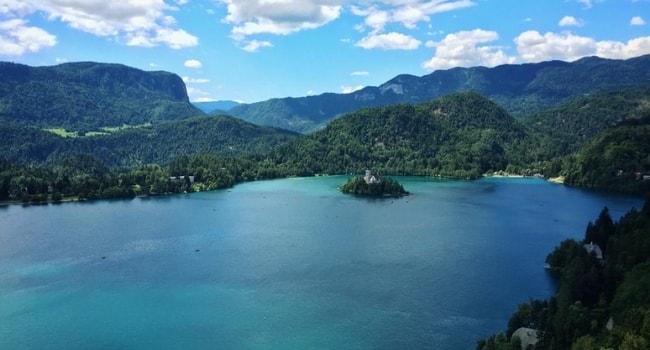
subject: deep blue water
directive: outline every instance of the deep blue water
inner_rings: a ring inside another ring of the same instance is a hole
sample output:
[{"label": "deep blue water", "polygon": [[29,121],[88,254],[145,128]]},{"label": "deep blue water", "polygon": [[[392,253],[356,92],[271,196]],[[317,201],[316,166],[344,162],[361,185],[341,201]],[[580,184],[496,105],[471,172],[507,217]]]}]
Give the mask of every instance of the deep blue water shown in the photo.
[{"label": "deep blue water", "polygon": [[639,199],[574,189],[536,179],[484,179],[477,181],[440,181],[417,178],[397,178],[414,195],[402,198],[375,200],[342,195],[336,189],[347,177],[325,177],[256,182],[239,185],[230,190],[165,197],[21,207],[15,206],[0,207],[0,349],[474,349],[477,340],[503,329],[518,304],[532,298],[548,298],[554,291],[553,282],[543,268],[545,256],[565,238],[582,238],[587,222],[594,221],[605,205],[615,219],[643,202]]}]

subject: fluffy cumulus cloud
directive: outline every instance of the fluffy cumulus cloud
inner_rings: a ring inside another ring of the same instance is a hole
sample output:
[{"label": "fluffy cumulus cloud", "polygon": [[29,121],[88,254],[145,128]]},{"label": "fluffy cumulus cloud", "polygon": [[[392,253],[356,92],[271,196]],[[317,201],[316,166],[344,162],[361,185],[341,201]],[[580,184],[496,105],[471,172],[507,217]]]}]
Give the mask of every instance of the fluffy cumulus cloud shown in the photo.
[{"label": "fluffy cumulus cloud", "polygon": [[232,36],[235,40],[241,41],[252,35],[265,34],[285,35],[302,30],[320,27],[340,17],[341,9],[340,1],[324,0],[220,0],[227,5],[227,15],[224,19],[225,22],[233,25]]},{"label": "fluffy cumulus cloud", "polygon": [[351,8],[353,14],[364,17],[364,24],[373,31],[382,31],[387,24],[393,23],[397,23],[402,25],[408,29],[414,29],[419,22],[426,22],[430,21],[430,16],[439,13],[456,10],[476,5],[475,1],[465,0],[435,0],[431,1],[415,0],[380,0],[378,1],[362,1],[357,5]]},{"label": "fluffy cumulus cloud", "polygon": [[19,19],[11,19],[6,21],[0,21],[0,55],[5,56],[19,56],[27,52],[36,52],[40,50],[44,47],[50,47],[56,45],[57,41],[55,36],[38,27],[29,26],[26,21]]},{"label": "fluffy cumulus cloud", "polygon": [[574,17],[572,16],[565,16],[559,21],[558,25],[563,27],[570,26],[575,26],[577,27],[582,26],[582,22]]},{"label": "fluffy cumulus cloud", "polygon": [[[430,21],[430,15],[476,5],[475,1],[465,0],[366,0],[360,1],[340,0],[218,0],[227,6],[227,15],[222,21],[232,25],[231,35],[235,40],[243,42],[242,49],[253,51],[265,46],[272,46],[270,42],[254,41],[249,37],[263,34],[286,35],[296,32],[321,27],[339,18],[342,12],[346,11],[363,19],[356,27],[359,32],[363,32],[367,35],[356,42],[356,46],[371,49],[403,49],[410,50],[418,47],[421,43],[409,35],[385,30],[388,24],[396,23],[408,30],[415,29],[418,23]],[[259,43],[266,44],[260,47]]]},{"label": "fluffy cumulus cloud", "polygon": [[597,42],[597,48],[595,55],[608,58],[619,59],[625,59],[639,56],[647,54],[650,54],[650,35],[645,37],[641,37],[630,40],[626,43],[614,41],[605,41]]},{"label": "fluffy cumulus cloud", "polygon": [[521,59],[526,62],[538,62],[556,59],[569,61],[573,61],[583,57],[595,55],[606,58],[624,59],[638,56],[650,53],[650,37],[641,37],[630,40],[626,43],[615,41],[597,41],[592,38],[575,35],[569,32],[559,33],[554,33],[550,32],[543,34],[536,31],[526,31],[514,39]]},{"label": "fluffy cumulus cloud", "polygon": [[199,61],[195,59],[189,59],[191,60],[187,60],[184,62],[184,66],[190,68],[200,68],[202,67],[202,63]]},{"label": "fluffy cumulus cloud", "polygon": [[471,31],[462,31],[455,33],[448,34],[444,39],[438,42],[427,42],[426,46],[435,48],[435,56],[423,64],[423,68],[431,71],[441,69],[445,69],[455,67],[465,67],[481,65],[490,67],[502,64],[512,63],[516,63],[516,58],[508,55],[498,46],[489,45],[489,43],[498,40],[498,35],[496,32],[479,29],[475,29]]},{"label": "fluffy cumulus cloud", "polygon": [[387,25],[398,24],[409,30],[415,29],[420,22],[429,22],[433,14],[456,10],[476,5],[475,1],[463,0],[450,1],[446,0],[423,1],[419,0],[384,0],[382,1],[373,1],[361,2],[357,5],[351,7],[351,13],[364,18],[363,25],[358,26],[357,30],[361,32],[369,31],[366,36],[357,42],[356,46],[368,49],[393,49],[410,50],[418,48],[421,42],[408,35],[395,32],[385,33]]},{"label": "fluffy cumulus cloud", "polygon": [[542,34],[537,31],[531,30],[522,33],[514,39],[517,46],[517,50],[522,60],[529,62],[537,62],[554,59],[562,59],[572,61],[582,57],[588,56],[596,52],[596,44],[595,40],[591,38],[574,35],[568,32],[564,33],[554,33],[550,32]]},{"label": "fluffy cumulus cloud", "polygon": [[[169,5],[163,0],[116,1],[96,0],[5,0],[0,7],[0,15],[9,18],[24,18],[29,15],[37,13],[44,15],[50,21],[60,21],[75,29],[83,31],[101,37],[115,37],[128,45],[149,47],[163,45],[176,49],[198,45],[198,38],[181,29],[176,27],[176,21],[170,14],[178,9],[173,6]],[[36,28],[32,27],[33,35],[38,35],[42,41],[47,38],[42,29],[37,33]],[[12,36],[3,30],[0,34],[3,41]],[[26,45],[25,42],[14,41],[14,43]],[[180,0],[175,3],[181,5],[185,2]],[[45,41],[50,43],[54,40],[50,38]],[[24,46],[28,50],[33,50],[28,46]]]},{"label": "fluffy cumulus cloud", "polygon": [[354,45],[367,49],[376,49],[393,50],[397,49],[406,50],[412,50],[417,49],[421,44],[422,42],[408,35],[394,32],[381,34],[372,34],[365,37]]},{"label": "fluffy cumulus cloud", "polygon": [[630,21],[630,25],[637,26],[641,26],[645,25],[645,22],[643,18],[639,16],[634,16]]}]

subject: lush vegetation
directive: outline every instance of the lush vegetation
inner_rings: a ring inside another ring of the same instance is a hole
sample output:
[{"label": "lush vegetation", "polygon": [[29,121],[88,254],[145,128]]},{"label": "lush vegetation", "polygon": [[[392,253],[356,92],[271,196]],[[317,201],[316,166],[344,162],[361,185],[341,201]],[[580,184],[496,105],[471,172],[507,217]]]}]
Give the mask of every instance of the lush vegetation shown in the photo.
[{"label": "lush vegetation", "polygon": [[[650,55],[622,62],[590,58],[571,63],[558,62],[438,71],[424,77],[400,76],[381,86],[346,95],[329,94],[297,99],[280,99],[232,108],[266,123],[315,133],[304,135],[256,125],[226,116],[207,117],[189,104],[183,82],[173,74],[158,72],[148,73],[117,65],[81,63],[39,68],[0,62],[0,178],[0,202],[34,203],[179,193],[226,188],[243,181],[289,176],[356,173],[369,168],[381,174],[433,176],[471,179],[500,170],[527,175],[564,176],[565,184],[642,194],[650,192],[650,142],[650,75]],[[523,326],[539,330],[538,349],[646,349],[650,341],[650,206],[647,202],[641,211],[633,210],[615,223],[605,209],[594,223],[588,223],[583,243],[567,239],[546,260],[563,281],[551,300],[533,300],[520,305],[503,332],[479,342],[478,349],[519,349],[520,341],[512,332]],[[340,188],[345,192],[368,195],[405,194],[403,187],[388,177],[376,184],[368,184],[361,178],[354,178]],[[594,242],[601,247],[604,261],[586,252],[582,244]],[[554,108],[516,120],[506,110],[518,115],[552,106]],[[636,88],[598,94],[592,93],[637,86]],[[358,109],[362,106],[377,106],[391,102],[402,104]]]},{"label": "lush vegetation", "polygon": [[531,131],[542,138],[542,147],[550,156],[560,156],[578,151],[604,130],[613,127],[626,120],[640,118],[650,113],[650,86],[639,87],[639,88],[620,90],[605,93],[593,94],[568,101],[550,109],[529,115],[520,119]]},{"label": "lush vegetation", "polygon": [[538,157],[535,138],[529,134],[525,127],[494,103],[475,93],[456,93],[417,105],[403,104],[363,109],[334,120],[323,130],[297,139],[276,149],[268,156],[280,176],[306,176],[316,174],[336,174],[353,173],[370,168],[382,174],[412,175],[461,178],[476,178],[485,173],[500,170],[534,173],[534,169],[526,168]]},{"label": "lush vegetation", "polygon": [[520,117],[551,108],[558,104],[583,97],[587,95],[649,85],[650,77],[650,55],[624,60],[612,60],[590,57],[569,63],[557,61],[543,62],[534,64],[504,65],[491,68],[482,67],[458,68],[436,71],[424,76],[400,75],[378,87],[368,87],[349,94],[326,94],[295,98],[282,98],[236,106],[228,112],[254,124],[274,126],[304,133],[310,133],[321,129],[339,116],[367,107],[383,106],[401,103],[417,104],[456,92],[471,91],[479,93],[501,106],[513,116]]},{"label": "lush vegetation", "polygon": [[606,129],[588,143],[578,152],[557,160],[554,167],[561,169],[557,172],[565,178],[565,184],[576,186],[639,194],[650,193],[650,179],[644,178],[644,175],[650,175],[650,125],[650,112],[645,117],[637,119],[628,119],[611,128]]},{"label": "lush vegetation", "polygon": [[[478,342],[477,350],[500,349],[520,349],[518,340],[511,336],[518,327],[536,328],[539,339],[535,349],[571,349],[575,350],[590,349],[648,349],[650,345],[650,201],[640,210],[632,209],[616,223],[611,219],[607,207],[603,209],[596,221],[587,225],[584,241],[580,242],[571,239],[563,241],[547,258],[547,262],[560,278],[560,285],[555,295],[549,300],[533,300],[520,305],[509,321],[507,331]],[[588,253],[583,244],[597,244],[602,250],[603,259],[598,259],[595,253]]]},{"label": "lush vegetation", "polygon": [[400,183],[395,180],[390,178],[382,178],[375,182],[368,182],[362,177],[355,177],[349,179],[340,187],[340,191],[344,193],[366,196],[371,196],[375,197],[382,196],[392,196],[392,197],[408,195],[409,194]]},{"label": "lush vegetation", "polygon": [[32,67],[12,63],[0,62],[0,119],[22,125],[43,128],[61,128],[83,134],[90,131],[99,131],[103,127],[130,125],[137,125],[168,120],[177,120],[202,115],[202,111],[190,104],[182,79],[177,75],[165,72],[146,72],[120,65],[89,62],[68,63],[49,67]]},{"label": "lush vegetation", "polygon": [[208,154],[200,154],[191,156],[180,156],[166,168],[153,164],[122,170],[109,169],[101,160],[89,155],[80,155],[65,159],[49,167],[36,167],[16,165],[6,161],[0,161],[0,201],[8,201],[26,204],[30,203],[57,202],[67,200],[79,200],[105,198],[130,198],[141,195],[156,195],[211,190],[230,187],[239,182],[265,178],[254,171],[259,160],[249,157],[225,157]]},{"label": "lush vegetation", "polygon": [[[319,118],[311,120],[322,129],[309,135],[301,135],[283,130],[257,126],[228,116],[194,116],[198,110],[190,105],[181,79],[171,73],[145,72],[118,65],[79,63],[37,68],[2,62],[0,88],[0,154],[3,160],[3,199],[25,200],[58,192],[65,197],[98,198],[115,196],[107,188],[123,187],[120,196],[161,193],[217,188],[252,179],[321,174],[351,174],[370,168],[382,174],[427,176],[471,179],[498,171],[528,175],[563,176],[567,184],[642,194],[649,190],[650,158],[647,140],[650,90],[647,86],[607,93],[588,95],[522,119],[515,119],[506,110],[482,95],[472,92],[454,93],[418,104],[405,103],[361,109],[330,121],[328,116],[342,108],[353,108],[356,102],[340,102],[337,94],[320,95]],[[400,76],[376,89],[384,96],[403,97],[410,94],[421,96],[433,85],[438,86],[434,95],[451,89],[488,91],[514,94],[520,89],[550,96],[561,88],[565,97],[619,86],[638,85],[649,73],[638,68],[647,66],[650,55],[622,62],[590,58],[573,63],[549,62],[532,65],[510,65],[491,68],[455,69],[437,72],[426,77]],[[178,161],[209,154],[229,164],[237,173],[201,166],[202,173],[214,177],[206,182],[189,168],[187,175],[200,179],[192,186],[163,185],[150,179],[176,176],[173,167]],[[307,99],[275,99],[271,105],[294,124],[301,122],[300,113],[312,109]],[[367,100],[369,105],[385,103],[388,99],[377,99],[367,90],[353,100]],[[88,172],[85,161],[88,157],[105,169],[100,173]],[[129,180],[135,171],[151,171],[158,173],[135,182]],[[598,79],[598,85],[587,92],[585,78]],[[610,75],[613,71],[629,80],[625,83]],[[70,187],[61,175],[62,164],[66,170]],[[79,184],[82,174],[87,179],[85,188]],[[264,116],[272,118],[275,112],[263,111]],[[291,116],[297,105],[302,112]]]},{"label": "lush vegetation", "polygon": [[129,168],[152,164],[167,166],[180,156],[204,153],[210,153],[226,156],[235,156],[243,154],[261,154],[268,153],[278,145],[285,143],[299,136],[293,132],[254,125],[235,118],[224,116],[190,118],[179,121],[171,121],[142,126],[135,128],[105,129],[103,134],[81,137],[61,137],[51,132],[7,122],[0,121],[0,132],[4,137],[0,139],[0,154],[13,163],[50,166],[63,159],[82,154],[87,154],[98,158],[111,168],[118,167]]}]

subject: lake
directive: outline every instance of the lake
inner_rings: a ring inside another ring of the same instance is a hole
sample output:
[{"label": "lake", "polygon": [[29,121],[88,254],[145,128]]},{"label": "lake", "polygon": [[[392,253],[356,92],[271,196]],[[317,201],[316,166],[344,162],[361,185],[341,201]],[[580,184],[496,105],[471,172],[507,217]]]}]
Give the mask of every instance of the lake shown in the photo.
[{"label": "lake", "polygon": [[546,255],[565,238],[582,239],[588,221],[594,221],[605,205],[615,219],[644,203],[638,198],[576,189],[528,178],[487,178],[475,181],[447,181],[410,177],[395,177],[413,195],[401,198],[372,199],[347,196],[336,191],[348,177],[341,176],[262,181],[240,184],[230,190],[128,200],[0,207],[0,349],[474,349],[477,341],[505,328],[517,305],[532,298],[548,298],[554,291],[554,283],[543,267]]}]

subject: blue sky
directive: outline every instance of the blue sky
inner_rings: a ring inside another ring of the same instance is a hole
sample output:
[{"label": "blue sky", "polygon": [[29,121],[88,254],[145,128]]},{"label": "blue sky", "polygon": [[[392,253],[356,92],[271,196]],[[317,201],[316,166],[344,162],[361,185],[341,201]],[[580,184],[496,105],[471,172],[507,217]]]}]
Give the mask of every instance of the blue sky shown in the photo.
[{"label": "blue sky", "polygon": [[328,92],[350,92],[365,86],[377,86],[399,74],[425,75],[437,69],[537,62],[555,59],[570,61],[593,55],[617,59],[624,59],[650,53],[650,0],[329,0],[0,0],[0,60],[39,66],[78,61],[119,63],[145,70],[166,70],[184,77],[191,101],[228,100],[254,102],[276,97],[297,97]]}]

